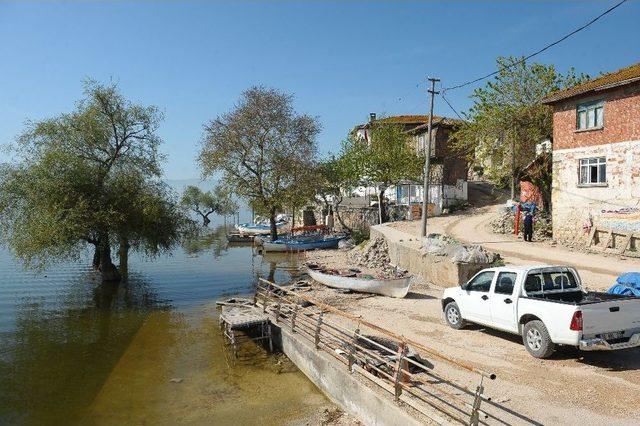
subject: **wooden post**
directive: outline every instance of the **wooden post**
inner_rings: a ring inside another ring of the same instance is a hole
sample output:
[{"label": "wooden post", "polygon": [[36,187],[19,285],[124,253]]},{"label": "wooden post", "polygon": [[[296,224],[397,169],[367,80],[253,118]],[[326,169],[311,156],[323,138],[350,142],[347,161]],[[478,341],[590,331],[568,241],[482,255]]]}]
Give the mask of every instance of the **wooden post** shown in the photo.
[{"label": "wooden post", "polygon": [[320,339],[320,335],[321,327],[323,319],[323,311],[321,311],[318,317],[317,323],[315,331],[315,345],[316,349],[319,349]]},{"label": "wooden post", "polygon": [[355,354],[358,335],[360,331],[358,327],[353,333],[352,342],[349,349],[349,358],[348,356],[349,367],[350,373],[353,373],[353,367],[355,364],[355,359],[356,361]]},{"label": "wooden post", "polygon": [[480,411],[480,407],[482,399],[482,394],[484,389],[483,386],[483,377],[481,374],[480,383],[477,387],[475,394],[474,399],[472,410],[470,418],[470,425],[475,426],[479,424]]},{"label": "wooden post", "polygon": [[266,313],[266,309],[267,307],[268,301],[271,295],[271,285],[269,282],[267,285],[267,291],[264,297],[263,304],[263,313]]},{"label": "wooden post", "polygon": [[275,317],[275,322],[278,323],[279,321],[280,312],[281,308],[281,302],[279,298],[276,306]]},{"label": "wooden post", "polygon": [[296,303],[292,314],[291,325],[291,329],[294,334],[295,332],[295,325],[297,314],[299,307],[300,306]]},{"label": "wooden post", "polygon": [[395,391],[395,396],[396,402],[400,398],[402,391],[401,381],[403,378],[403,363],[407,350],[406,344],[403,340],[400,344],[398,348],[398,358],[396,362],[395,369],[395,379],[394,383]]}]

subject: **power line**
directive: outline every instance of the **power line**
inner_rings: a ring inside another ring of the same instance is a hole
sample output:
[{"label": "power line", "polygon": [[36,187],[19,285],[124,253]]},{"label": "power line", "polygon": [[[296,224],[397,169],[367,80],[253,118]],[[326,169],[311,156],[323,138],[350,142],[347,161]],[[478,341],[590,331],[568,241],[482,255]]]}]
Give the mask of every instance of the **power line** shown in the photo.
[{"label": "power line", "polygon": [[446,97],[445,98],[444,89],[443,92],[442,91],[441,96],[442,98],[449,107],[456,115],[460,120],[464,120],[463,118],[452,105]]},{"label": "power line", "polygon": [[507,69],[526,61],[531,58],[543,52],[567,39],[573,35],[585,29],[594,23],[626,2],[628,0],[622,0],[582,26],[576,29],[559,39],[529,55],[503,68],[481,77],[453,86],[442,89],[444,91],[457,89],[483,80],[498,74],[503,69]]}]

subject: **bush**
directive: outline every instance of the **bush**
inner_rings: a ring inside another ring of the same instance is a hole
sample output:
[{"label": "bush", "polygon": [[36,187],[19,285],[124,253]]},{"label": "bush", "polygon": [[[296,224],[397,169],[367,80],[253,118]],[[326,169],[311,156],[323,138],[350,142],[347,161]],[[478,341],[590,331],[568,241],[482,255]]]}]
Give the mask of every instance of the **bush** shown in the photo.
[{"label": "bush", "polygon": [[359,227],[353,229],[351,235],[351,237],[354,241],[355,245],[359,245],[363,242],[369,239],[370,235],[370,232],[368,227]]}]

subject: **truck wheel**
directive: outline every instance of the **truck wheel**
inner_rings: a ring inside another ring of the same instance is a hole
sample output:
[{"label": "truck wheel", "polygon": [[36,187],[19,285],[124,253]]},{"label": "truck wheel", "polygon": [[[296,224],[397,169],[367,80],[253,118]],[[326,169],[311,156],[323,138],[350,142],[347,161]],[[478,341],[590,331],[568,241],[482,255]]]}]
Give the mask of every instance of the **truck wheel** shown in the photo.
[{"label": "truck wheel", "polygon": [[547,358],[553,354],[555,350],[555,345],[552,341],[546,328],[542,321],[534,320],[524,324],[522,335],[524,346],[531,355],[537,358]]},{"label": "truck wheel", "polygon": [[460,329],[464,327],[465,323],[461,316],[460,311],[458,305],[454,302],[449,302],[445,307],[444,312],[446,321],[449,326],[455,329]]}]

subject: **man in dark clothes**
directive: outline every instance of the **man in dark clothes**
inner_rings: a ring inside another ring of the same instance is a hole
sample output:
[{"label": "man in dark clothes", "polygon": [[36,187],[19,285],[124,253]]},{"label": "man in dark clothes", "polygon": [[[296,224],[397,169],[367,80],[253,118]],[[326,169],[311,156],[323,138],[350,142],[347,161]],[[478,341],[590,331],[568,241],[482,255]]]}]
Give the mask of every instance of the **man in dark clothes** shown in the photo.
[{"label": "man in dark clothes", "polygon": [[527,211],[525,214],[523,222],[524,222],[524,241],[532,242],[533,228],[533,215],[531,212]]}]

